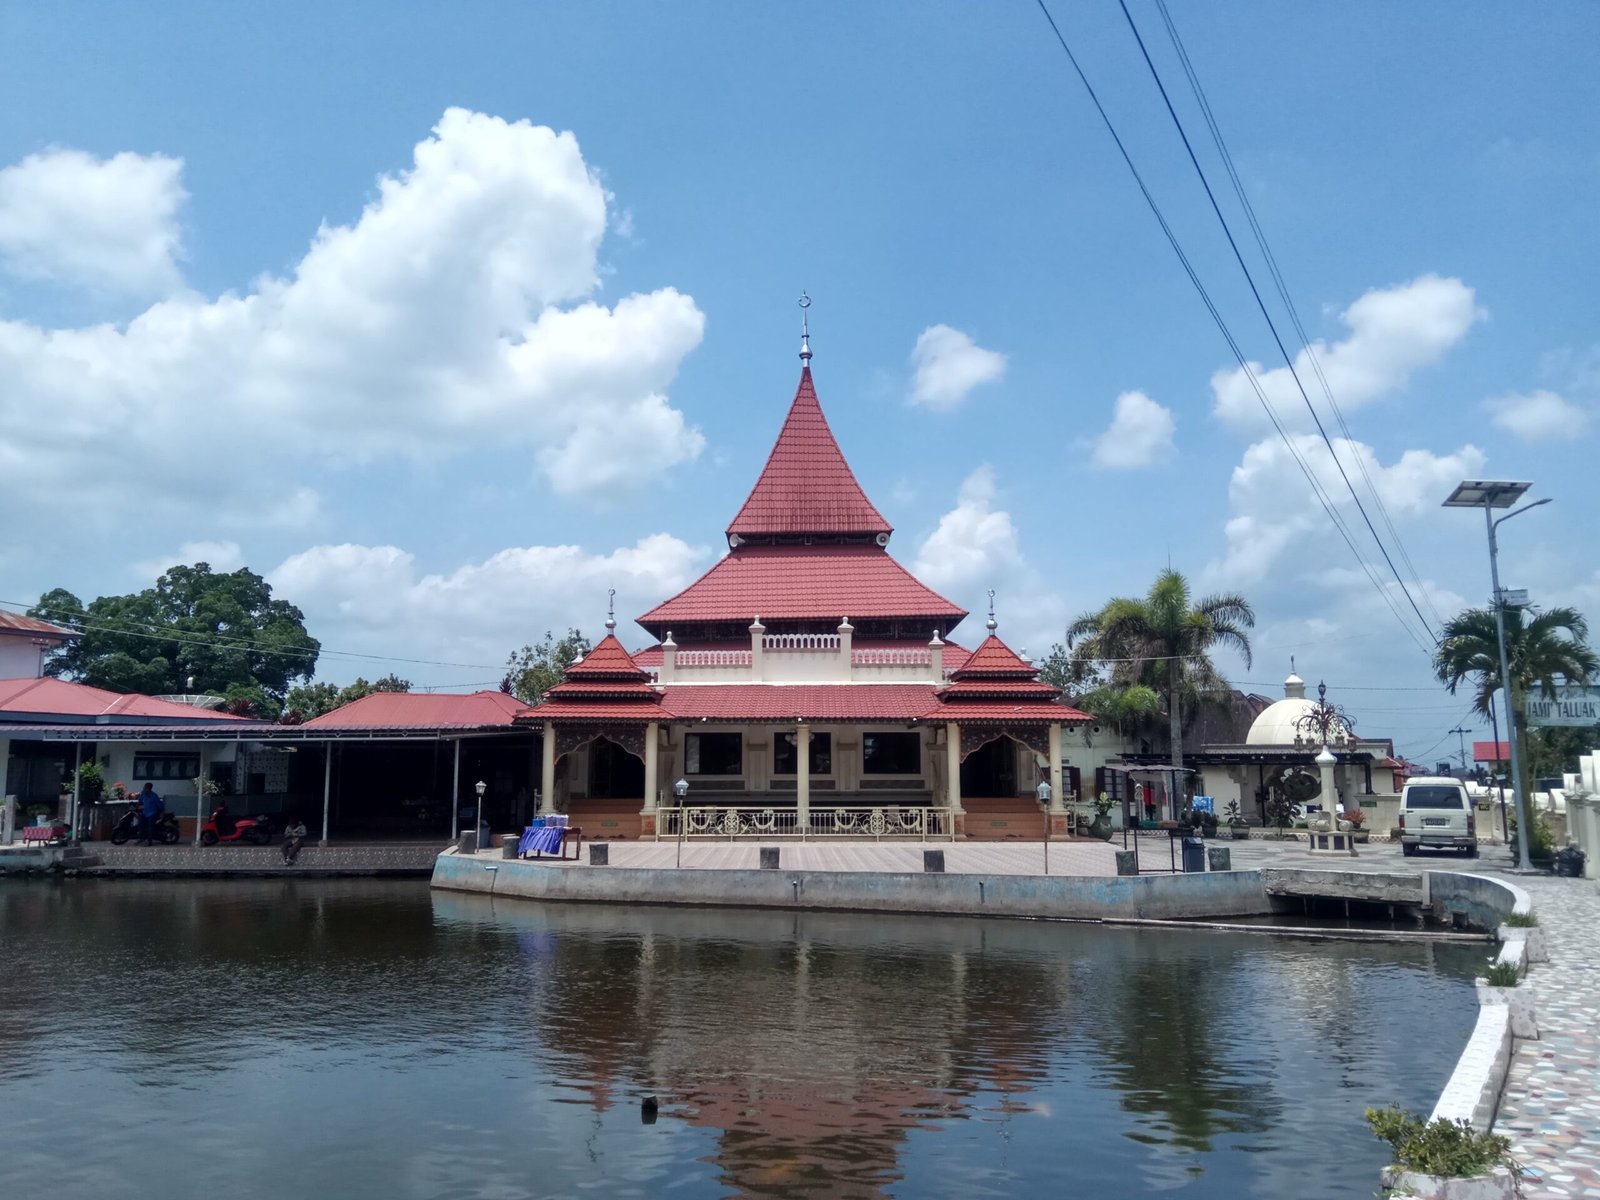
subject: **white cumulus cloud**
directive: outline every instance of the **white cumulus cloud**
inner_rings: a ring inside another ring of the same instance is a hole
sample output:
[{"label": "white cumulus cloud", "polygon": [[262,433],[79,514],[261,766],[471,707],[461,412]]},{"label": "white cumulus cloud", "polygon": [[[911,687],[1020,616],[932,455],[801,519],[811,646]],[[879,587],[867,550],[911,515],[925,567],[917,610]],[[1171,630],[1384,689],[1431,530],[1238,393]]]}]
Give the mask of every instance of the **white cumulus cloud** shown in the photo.
[{"label": "white cumulus cloud", "polygon": [[[302,607],[310,627],[328,648],[364,653],[403,654],[497,668],[512,649],[575,623],[595,640],[603,631],[608,589],[615,588],[623,637],[629,615],[641,612],[685,587],[705,565],[710,552],[662,532],[606,553],[592,553],[577,545],[542,545],[506,548],[479,562],[466,563],[446,572],[421,573],[414,553],[393,545],[324,544],[296,553],[267,574],[276,596]],[[337,677],[336,659],[330,657],[319,673]],[[461,682],[490,683],[488,676],[474,676]]]},{"label": "white cumulus cloud", "polygon": [[183,543],[176,552],[165,556],[156,556],[134,564],[131,570],[141,579],[152,582],[171,567],[178,565],[189,565],[205,562],[215,573],[230,573],[244,566],[242,547],[234,540],[198,541]]},{"label": "white cumulus cloud", "polygon": [[127,151],[102,160],[75,149],[50,149],[0,169],[0,266],[20,277],[145,298],[167,293],[180,286],[181,233],[177,215],[187,196],[181,182],[182,160],[158,154],[145,156]]},{"label": "white cumulus cloud", "polygon": [[[1350,563],[1349,553],[1282,439],[1273,438],[1250,445],[1232,474],[1228,494],[1232,514],[1226,524],[1227,551],[1223,560],[1208,567],[1208,577],[1231,586],[1243,586],[1265,578],[1292,546],[1322,565]],[[1408,450],[1387,467],[1379,461],[1372,447],[1359,442],[1335,438],[1331,443],[1352,480],[1360,480],[1358,458],[1395,520],[1433,510],[1460,479],[1478,477],[1487,457],[1472,444],[1444,456],[1420,449]],[[1326,446],[1318,436],[1291,434],[1292,444],[1322,484],[1334,506],[1351,527],[1358,546],[1377,559]]]},{"label": "white cumulus cloud", "polygon": [[[1436,362],[1484,316],[1472,289],[1458,279],[1429,274],[1400,286],[1368,291],[1340,314],[1351,333],[1340,342],[1313,342],[1314,355],[1341,410],[1349,412],[1406,386],[1414,372]],[[1216,416],[1245,433],[1254,433],[1270,425],[1243,369],[1219,370],[1212,378]],[[1249,364],[1286,428],[1293,430],[1312,428],[1310,415],[1287,366],[1266,371],[1260,363]],[[1295,358],[1296,373],[1320,412],[1326,405],[1308,351],[1303,348]]]},{"label": "white cumulus cloud", "polygon": [[1001,379],[1006,369],[1006,358],[1003,354],[982,348],[966,333],[942,323],[925,329],[919,337],[910,358],[913,374],[910,403],[943,411],[957,408],[975,387]]},{"label": "white cumulus cloud", "polygon": [[1556,392],[1540,389],[1529,393],[1508,395],[1487,400],[1484,407],[1490,412],[1492,423],[1526,442],[1576,436],[1584,432],[1590,421],[1590,413]]},{"label": "white cumulus cloud", "polygon": [[[51,330],[23,321],[0,321],[0,501],[39,503],[69,487],[92,490],[130,461],[140,463],[144,505],[192,506],[195,496],[224,494],[242,472],[270,472],[290,494],[301,494],[327,470],[376,460],[429,461],[475,449],[515,450],[560,493],[593,494],[642,484],[701,452],[704,438],[666,398],[681,361],[701,340],[705,319],[691,298],[670,287],[598,304],[599,249],[608,224],[608,196],[572,134],[452,108],[414,151],[411,168],[378,181],[375,196],[351,225],[323,225],[288,276],[262,276],[246,294],[170,295],[123,325]],[[617,447],[645,447],[622,464]]]},{"label": "white cumulus cloud", "polygon": [[1116,398],[1111,424],[1093,442],[1093,460],[1097,466],[1114,469],[1131,469],[1147,467],[1169,459],[1174,449],[1175,420],[1171,411],[1138,391],[1124,392]]}]

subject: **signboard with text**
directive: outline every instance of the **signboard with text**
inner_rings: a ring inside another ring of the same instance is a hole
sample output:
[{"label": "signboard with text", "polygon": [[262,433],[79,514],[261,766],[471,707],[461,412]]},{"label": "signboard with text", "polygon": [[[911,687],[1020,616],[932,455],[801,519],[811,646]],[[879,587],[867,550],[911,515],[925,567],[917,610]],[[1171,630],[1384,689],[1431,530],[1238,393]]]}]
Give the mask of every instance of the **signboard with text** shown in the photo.
[{"label": "signboard with text", "polygon": [[1600,687],[1566,686],[1549,697],[1536,688],[1527,699],[1527,722],[1530,727],[1586,727],[1600,724]]}]

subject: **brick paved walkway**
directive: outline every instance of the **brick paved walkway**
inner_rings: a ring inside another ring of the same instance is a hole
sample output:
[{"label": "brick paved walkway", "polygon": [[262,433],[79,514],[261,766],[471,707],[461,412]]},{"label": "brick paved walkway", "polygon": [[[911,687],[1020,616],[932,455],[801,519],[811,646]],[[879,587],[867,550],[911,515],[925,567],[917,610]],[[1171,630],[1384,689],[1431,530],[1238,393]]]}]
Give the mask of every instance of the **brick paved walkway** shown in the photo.
[{"label": "brick paved walkway", "polygon": [[1524,1166],[1524,1196],[1529,1200],[1563,1197],[1600,1197],[1600,888],[1595,881],[1518,876],[1514,881],[1528,890],[1548,941],[1551,962],[1535,965],[1525,984],[1536,994],[1541,1039],[1519,1043],[1494,1129],[1513,1138],[1512,1155]]}]

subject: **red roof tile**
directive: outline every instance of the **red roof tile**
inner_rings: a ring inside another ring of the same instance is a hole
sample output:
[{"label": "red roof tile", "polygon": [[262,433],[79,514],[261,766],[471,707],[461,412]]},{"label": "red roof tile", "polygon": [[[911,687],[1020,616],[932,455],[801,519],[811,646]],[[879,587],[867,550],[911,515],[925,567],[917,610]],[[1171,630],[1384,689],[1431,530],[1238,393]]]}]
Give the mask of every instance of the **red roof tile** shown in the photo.
[{"label": "red roof tile", "polygon": [[737,547],[688,588],[638,618],[640,624],[659,636],[673,625],[736,621],[802,619],[927,618],[930,636],[934,623],[954,624],[966,616],[965,611],[919,582],[884,550],[874,545],[749,545]]},{"label": "red roof tile", "polygon": [[580,660],[569,667],[563,672],[566,679],[591,679],[602,678],[643,682],[648,678],[647,673],[640,668],[613,633],[608,634]]},{"label": "red roof tile", "polygon": [[954,678],[961,679],[984,677],[993,679],[1008,678],[1032,680],[1037,676],[1037,668],[1023,660],[992,631],[965,662]]},{"label": "red roof tile", "polygon": [[375,692],[306,722],[304,728],[338,729],[369,728],[471,729],[499,726],[510,727],[515,716],[527,706],[514,696],[498,691],[480,691],[469,694],[447,694]]},{"label": "red roof tile", "polygon": [[47,638],[60,641],[81,637],[79,632],[65,628],[21,614],[7,611],[0,611],[0,635],[12,634],[29,637]]},{"label": "red roof tile", "polygon": [[1015,701],[972,699],[935,705],[924,714],[925,720],[953,721],[958,723],[979,722],[988,724],[1009,722],[1022,723],[1047,723],[1079,724],[1092,722],[1092,716],[1071,707],[1050,701],[1030,700]]},{"label": "red roof tile", "polygon": [[140,694],[123,694],[49,677],[0,680],[0,714],[53,714],[82,717],[118,716],[125,718],[160,718],[176,722],[238,721],[243,719],[226,714],[163,700]]},{"label": "red roof tile", "polygon": [[1478,741],[1474,740],[1473,744],[1473,760],[1480,763],[1509,761],[1510,753],[1510,743],[1506,741]]},{"label": "red roof tile", "polygon": [[893,529],[863,492],[831,432],[816,395],[809,367],[804,367],[793,403],[761,474],[743,506],[728,527],[727,533],[745,538],[784,534],[889,534]]},{"label": "red roof tile", "polygon": [[518,724],[536,724],[551,720],[586,720],[624,722],[668,721],[670,715],[661,708],[658,694],[651,693],[647,696],[635,696],[624,699],[594,697],[567,699],[557,694],[557,689],[552,689],[543,703],[535,707],[522,709],[518,717]]}]

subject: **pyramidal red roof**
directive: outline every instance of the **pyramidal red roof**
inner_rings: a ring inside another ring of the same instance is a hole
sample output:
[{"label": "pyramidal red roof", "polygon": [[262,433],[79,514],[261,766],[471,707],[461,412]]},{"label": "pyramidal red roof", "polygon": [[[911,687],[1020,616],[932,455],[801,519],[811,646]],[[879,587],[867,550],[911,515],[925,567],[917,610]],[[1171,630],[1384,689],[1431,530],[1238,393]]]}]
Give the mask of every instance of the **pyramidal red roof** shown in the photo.
[{"label": "pyramidal red roof", "polygon": [[818,402],[808,365],[803,368],[796,395],[763,470],[746,501],[726,530],[731,539],[783,535],[888,535],[893,528],[867,498],[839,448]]},{"label": "pyramidal red roof", "polygon": [[1038,672],[1006,645],[995,633],[991,632],[952,676],[956,681],[981,678],[1033,680]]},{"label": "pyramidal red roof", "polygon": [[646,682],[649,677],[647,672],[640,668],[613,633],[608,634],[583,657],[565,670],[564,679],[575,681],[613,680],[621,682]]}]

